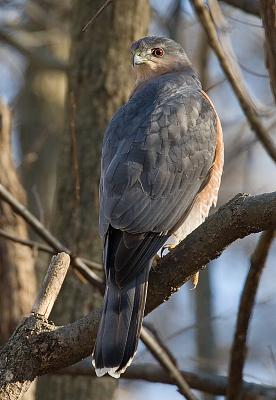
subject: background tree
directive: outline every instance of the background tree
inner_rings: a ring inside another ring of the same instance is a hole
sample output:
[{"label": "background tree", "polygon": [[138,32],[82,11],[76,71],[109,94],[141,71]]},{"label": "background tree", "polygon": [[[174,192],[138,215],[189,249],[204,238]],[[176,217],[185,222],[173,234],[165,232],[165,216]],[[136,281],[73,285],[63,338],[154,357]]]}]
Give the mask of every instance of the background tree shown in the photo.
[{"label": "background tree", "polygon": [[[100,0],[83,1],[75,0],[73,4],[71,26],[71,44],[70,67],[67,97],[66,129],[63,138],[57,173],[56,211],[52,223],[56,235],[77,254],[96,260],[101,260],[101,246],[98,233],[98,201],[99,163],[103,133],[112,115],[127,99],[133,84],[130,65],[129,46],[137,38],[147,34],[149,19],[149,6],[147,0],[132,1],[126,0],[115,2],[106,8],[96,23],[92,25],[83,33],[83,29],[89,18],[95,14],[102,4]],[[115,385],[114,380],[109,379],[92,381],[86,378],[75,379],[60,377],[43,378],[38,390],[38,398],[47,400],[68,398],[77,400],[86,399],[92,394],[94,399],[111,398]],[[65,284],[55,310],[55,319],[60,324],[75,320],[101,304],[102,298],[86,284],[70,277]],[[51,385],[51,391],[45,390]]]}]

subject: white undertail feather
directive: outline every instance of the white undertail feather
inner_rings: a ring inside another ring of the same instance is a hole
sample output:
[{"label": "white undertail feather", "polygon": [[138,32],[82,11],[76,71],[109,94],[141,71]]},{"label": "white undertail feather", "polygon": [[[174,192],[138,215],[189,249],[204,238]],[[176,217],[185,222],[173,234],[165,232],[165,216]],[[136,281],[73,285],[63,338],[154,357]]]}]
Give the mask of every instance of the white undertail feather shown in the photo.
[{"label": "white undertail feather", "polygon": [[107,374],[116,379],[120,378],[121,374],[123,374],[126,370],[131,364],[135,356],[137,351],[135,351],[134,355],[129,360],[125,367],[121,369],[118,371],[116,370],[120,367],[119,366],[111,368],[102,368],[96,369],[95,366],[95,362],[92,355],[92,364],[95,370],[96,375],[97,377],[101,377]]}]

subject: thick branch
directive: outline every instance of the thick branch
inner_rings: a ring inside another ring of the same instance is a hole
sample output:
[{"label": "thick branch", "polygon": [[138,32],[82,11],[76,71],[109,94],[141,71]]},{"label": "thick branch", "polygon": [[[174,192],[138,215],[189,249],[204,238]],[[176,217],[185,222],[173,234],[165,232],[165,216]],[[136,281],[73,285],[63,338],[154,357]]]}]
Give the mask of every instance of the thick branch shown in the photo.
[{"label": "thick branch", "polygon": [[234,68],[231,56],[229,57],[221,43],[213,21],[209,11],[205,5],[203,0],[192,0],[192,3],[199,19],[208,37],[209,43],[216,55],[226,76],[229,81],[236,96],[252,130],[253,130],[271,158],[276,162],[276,146],[258,117],[248,97],[247,93],[241,85]]},{"label": "thick branch", "polygon": [[235,334],[231,352],[231,356],[229,376],[229,383],[227,393],[227,400],[236,400],[241,398],[243,371],[247,351],[246,348],[247,335],[250,321],[254,306],[257,290],[268,253],[271,244],[274,236],[274,231],[269,231],[263,232],[256,248],[251,258],[251,264],[243,290],[240,301],[239,309]]},{"label": "thick branch", "polygon": [[[150,312],[181,287],[194,273],[198,271],[211,260],[219,256],[226,246],[238,239],[259,231],[274,229],[276,225],[276,192],[255,196],[241,195],[222,207],[193,232],[172,252],[162,259],[157,269],[153,270],[150,275],[150,282],[146,313]],[[0,352],[0,371],[7,367],[6,360],[10,360],[9,370],[11,381],[26,380],[33,380],[37,375],[47,373],[70,365],[91,354],[96,336],[100,315],[100,311],[96,311],[73,323],[60,327],[53,326],[31,316],[18,328],[8,343]],[[10,361],[14,360],[15,365]]]},{"label": "thick branch", "polygon": [[245,194],[239,195],[222,207],[193,232],[182,242],[178,245],[176,249],[161,260],[156,271],[152,271],[150,275],[149,292],[146,308],[147,312],[151,311],[178,290],[180,286],[184,283],[194,274],[201,269],[211,261],[219,256],[227,246],[236,240],[244,237],[250,234],[265,230],[274,229],[276,225],[276,192],[254,196],[250,196]]},{"label": "thick branch", "polygon": [[[181,370],[182,375],[191,388],[199,390],[213,395],[222,396],[226,394],[228,382],[227,377],[206,373],[198,372],[194,373]],[[175,383],[171,376],[164,371],[161,367],[150,364],[131,365],[123,376],[123,379],[134,380],[143,380],[154,383],[175,384]],[[243,400],[256,400],[264,397],[267,400],[271,400],[276,398],[276,388],[269,386],[252,383],[243,380],[242,385],[242,395]],[[70,367],[56,371],[56,374],[76,376],[95,376],[94,371],[91,371],[91,361],[87,359]]]}]

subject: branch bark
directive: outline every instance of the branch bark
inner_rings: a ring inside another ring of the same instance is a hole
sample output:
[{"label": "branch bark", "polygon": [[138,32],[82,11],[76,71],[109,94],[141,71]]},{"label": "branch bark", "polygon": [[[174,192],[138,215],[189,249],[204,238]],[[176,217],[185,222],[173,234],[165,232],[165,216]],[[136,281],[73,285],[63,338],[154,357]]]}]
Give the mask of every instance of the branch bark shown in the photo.
[{"label": "branch bark", "polygon": [[[156,269],[151,272],[149,290],[146,310],[147,314],[167,299],[176,291],[195,273],[201,269],[209,261],[218,257],[225,248],[234,241],[250,234],[264,230],[270,230],[276,228],[276,192],[256,196],[240,195],[222,207],[186,238],[175,250],[164,257]],[[24,381],[29,382],[37,376],[68,366],[91,354],[95,339],[101,311],[97,310],[69,325],[57,327],[44,321],[32,315],[25,320],[10,339],[7,345],[2,348],[0,354],[0,368],[2,372],[0,382],[0,391],[3,383],[6,391],[8,378],[15,389],[19,381],[22,386]],[[15,390],[15,395],[9,398],[13,400],[19,398]]]}]

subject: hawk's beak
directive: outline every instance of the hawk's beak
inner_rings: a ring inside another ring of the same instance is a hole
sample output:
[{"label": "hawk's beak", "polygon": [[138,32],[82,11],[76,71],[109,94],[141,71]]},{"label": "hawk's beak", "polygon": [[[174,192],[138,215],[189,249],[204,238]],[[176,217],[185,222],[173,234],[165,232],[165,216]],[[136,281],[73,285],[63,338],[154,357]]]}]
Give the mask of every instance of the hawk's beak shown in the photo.
[{"label": "hawk's beak", "polygon": [[144,64],[147,60],[146,61],[145,57],[142,56],[136,53],[135,53],[133,57],[133,66],[138,65]]}]

